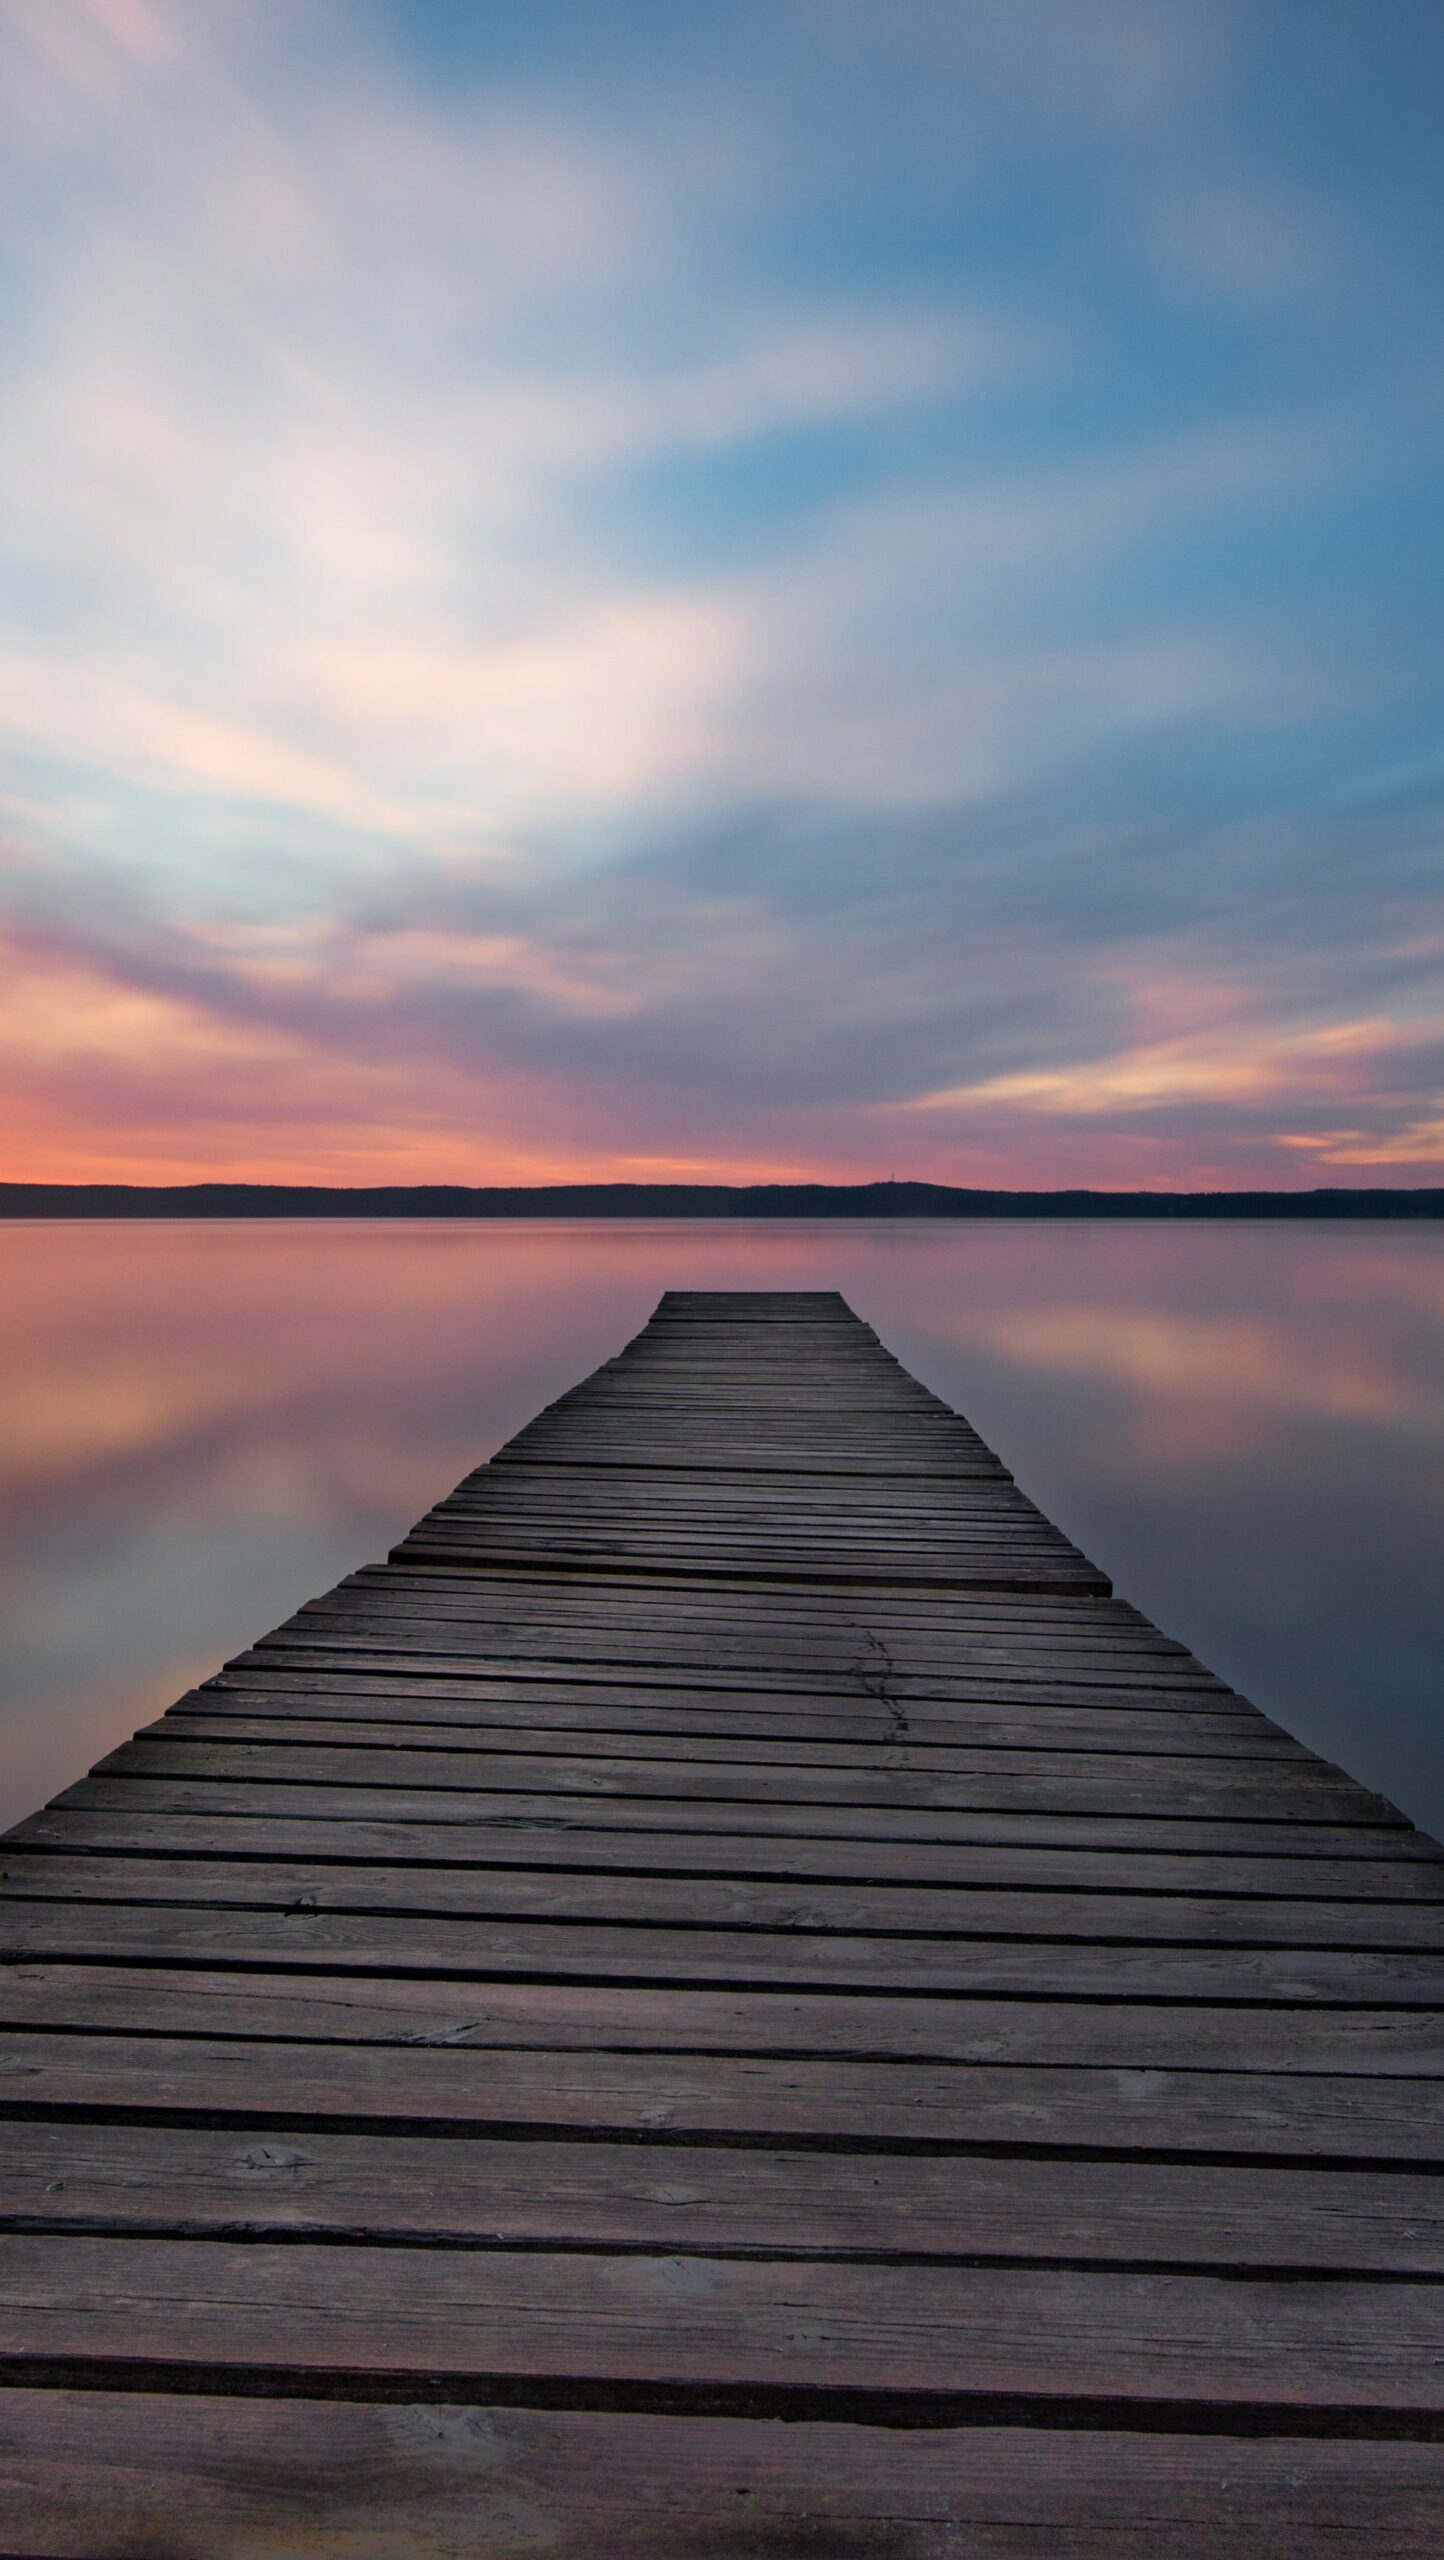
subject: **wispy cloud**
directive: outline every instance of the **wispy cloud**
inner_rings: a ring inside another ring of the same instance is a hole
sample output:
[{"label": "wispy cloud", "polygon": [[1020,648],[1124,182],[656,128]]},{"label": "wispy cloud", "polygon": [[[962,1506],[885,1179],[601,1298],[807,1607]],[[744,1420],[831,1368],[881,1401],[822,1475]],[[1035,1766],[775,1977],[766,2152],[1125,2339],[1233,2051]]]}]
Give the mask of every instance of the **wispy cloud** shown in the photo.
[{"label": "wispy cloud", "polygon": [[[50,213],[19,279],[28,352],[7,411],[2,458],[21,513],[17,568],[33,606],[0,665],[0,720],[17,750],[106,780],[131,859],[157,826],[177,857],[190,794],[238,805],[237,854],[252,804],[291,816],[294,858],[308,859],[311,820],[394,839],[563,819],[665,788],[712,751],[718,705],[749,638],[746,599],[625,563],[587,503],[620,473],[957,396],[1009,364],[1005,332],[966,311],[731,293],[705,331],[694,324],[684,249],[712,209],[708,181],[677,159],[648,166],[567,109],[485,88],[445,105],[407,92],[339,41],[346,22],[303,3],[279,30],[214,6],[167,10],[83,9],[62,37],[38,11],[11,14],[15,119],[33,140],[85,148],[88,176],[28,177]],[[614,342],[637,293],[659,297],[670,323],[621,363]],[[180,799],[181,810],[123,809],[126,791]]]},{"label": "wispy cloud", "polygon": [[196,0],[0,0],[0,202],[7,220],[0,719],[15,856],[0,876],[0,1076],[20,1169],[470,1174],[621,1167],[920,1170],[992,1179],[1295,1179],[1429,1165],[1440,1152],[1438,810],[1427,786],[1444,662],[1423,628],[1415,536],[1437,494],[1418,331],[1403,327],[1414,204],[1390,270],[1391,348],[1415,421],[1397,449],[1380,435],[1383,231],[1336,188],[1325,122],[1258,141],[1270,16],[1177,0],[906,0],[886,13],[829,0],[658,18],[645,70],[613,73],[619,25],[563,0],[507,30],[444,13]]},{"label": "wispy cloud", "polygon": [[[0,1012],[0,1081],[41,1153],[68,1120],[85,1128],[87,1152],[178,1168],[340,1173],[367,1161],[395,1178],[485,1177],[489,1166],[572,1173],[642,1160],[726,1172],[890,1169],[981,1180],[1334,1179],[1330,1166],[1422,1165],[1444,1104],[1439,955],[1427,934],[1405,938],[1392,1012],[1362,1011],[1377,965],[1338,913],[1307,919],[1308,882],[1283,844],[1272,849],[1273,903],[1296,901],[1292,974],[1228,967],[1176,885],[1168,902],[1126,901],[1132,922],[1088,922],[1066,894],[1083,848],[1032,852],[1040,810],[1003,800],[890,821],[885,844],[865,820],[844,844],[833,821],[764,818],[556,884],[519,865],[442,863],[285,922],[180,921],[21,869],[9,886],[13,967],[29,999]],[[1372,889],[1401,921],[1416,898],[1407,861],[1390,878],[1377,849]],[[1227,869],[1225,845],[1199,868]]]}]

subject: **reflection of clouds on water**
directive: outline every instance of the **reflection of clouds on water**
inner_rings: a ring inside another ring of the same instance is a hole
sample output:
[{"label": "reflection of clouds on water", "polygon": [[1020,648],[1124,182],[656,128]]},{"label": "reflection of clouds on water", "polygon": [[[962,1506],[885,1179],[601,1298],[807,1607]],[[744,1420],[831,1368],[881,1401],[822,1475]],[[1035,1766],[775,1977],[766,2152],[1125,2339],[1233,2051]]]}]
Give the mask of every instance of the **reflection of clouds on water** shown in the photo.
[{"label": "reflection of clouds on water", "polygon": [[1319,1748],[1355,1767],[1438,1827],[1444,1815],[1434,1699],[1444,1620],[1435,1562],[1444,1492],[1444,1232],[1096,1224],[398,1223],[0,1227],[0,1596],[8,1813],[55,1791],[219,1662],[392,1541],[437,1495],[636,1330],[665,1286],[838,1286],[916,1373],[978,1423],[1035,1498],[1113,1572],[1121,1589]]},{"label": "reflection of clouds on water", "polygon": [[1096,1375],[1174,1400],[1239,1398],[1256,1412],[1260,1403],[1297,1412],[1314,1410],[1386,1420],[1403,1414],[1408,1403],[1405,1381],[1343,1345],[1319,1359],[1316,1346],[1294,1342],[1283,1324],[1240,1318],[1175,1317],[1097,1306],[1066,1306],[981,1321],[972,1338],[1032,1368],[1055,1368]]},{"label": "reflection of clouds on water", "polygon": [[[1217,1230],[1172,1232],[1127,1227],[1072,1231],[1088,1238],[1086,1249],[1042,1258],[1028,1252],[1027,1230],[1010,1229],[1015,1251],[1001,1257],[949,1316],[948,1339],[1029,1370],[1103,1382],[1133,1392],[1135,1419],[1149,1415],[1168,1431],[1205,1428],[1221,1448],[1252,1445],[1260,1428],[1276,1431],[1282,1419],[1321,1415],[1416,1430],[1444,1424],[1444,1371],[1437,1334],[1444,1326],[1444,1255],[1431,1234],[1396,1234],[1380,1244],[1358,1233],[1272,1231],[1266,1244],[1248,1230],[1232,1228],[1220,1259]],[[1203,1399],[1209,1413],[1184,1417]]]},{"label": "reflection of clouds on water", "polygon": [[149,1655],[139,1668],[122,1667],[108,1673],[98,1689],[94,1662],[84,1663],[76,1677],[57,1676],[52,1685],[36,1691],[28,1702],[29,1711],[14,1716],[7,1710],[5,1726],[5,1801],[0,1817],[7,1820],[47,1800],[63,1786],[79,1778],[105,1754],[217,1668],[213,1654],[178,1652]]},{"label": "reflection of clouds on water", "polygon": [[1296,1277],[1296,1295],[1300,1303],[1356,1302],[1368,1310],[1383,1304],[1417,1311],[1444,1334],[1444,1260],[1428,1238],[1399,1238],[1373,1251],[1363,1238],[1351,1239],[1355,1249],[1346,1255],[1323,1255],[1301,1267]]},{"label": "reflection of clouds on water", "polygon": [[[349,1568],[379,1553],[431,1500],[566,1381],[566,1335],[577,1330],[574,1277],[491,1251],[474,1232],[345,1229],[55,1225],[0,1230],[0,1593],[4,1594],[5,1818],[62,1786],[187,1685]],[[586,1368],[630,1325],[604,1316]]]}]

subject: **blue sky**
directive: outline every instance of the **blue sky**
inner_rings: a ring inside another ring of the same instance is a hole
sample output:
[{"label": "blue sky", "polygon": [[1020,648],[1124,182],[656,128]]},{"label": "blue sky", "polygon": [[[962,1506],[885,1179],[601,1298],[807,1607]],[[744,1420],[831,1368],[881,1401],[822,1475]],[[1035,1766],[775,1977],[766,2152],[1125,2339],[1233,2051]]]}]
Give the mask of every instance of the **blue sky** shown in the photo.
[{"label": "blue sky", "polygon": [[1444,1159],[1441,184],[1444,15],[1412,0],[807,0],[488,7],[451,0],[0,0],[0,438],[9,503],[0,549],[0,1066],[16,1174],[377,1179],[917,1172],[955,1181],[1280,1184],[1439,1180]]}]

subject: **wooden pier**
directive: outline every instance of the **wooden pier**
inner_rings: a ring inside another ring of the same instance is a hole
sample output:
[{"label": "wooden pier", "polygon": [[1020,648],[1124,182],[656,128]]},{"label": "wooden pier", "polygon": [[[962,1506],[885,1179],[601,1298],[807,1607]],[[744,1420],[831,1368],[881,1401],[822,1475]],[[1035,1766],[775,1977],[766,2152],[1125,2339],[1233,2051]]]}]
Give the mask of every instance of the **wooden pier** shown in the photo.
[{"label": "wooden pier", "polygon": [[1383,1802],[1289,1738],[1123,1602],[986,1448],[833,1294],[673,1294],[629,1348],[541,1415],[374,1566],[306,1607],[8,1837],[0,1857],[0,2552],[6,2560],[1177,2560],[1430,2559],[1444,2546],[1444,1855]]}]

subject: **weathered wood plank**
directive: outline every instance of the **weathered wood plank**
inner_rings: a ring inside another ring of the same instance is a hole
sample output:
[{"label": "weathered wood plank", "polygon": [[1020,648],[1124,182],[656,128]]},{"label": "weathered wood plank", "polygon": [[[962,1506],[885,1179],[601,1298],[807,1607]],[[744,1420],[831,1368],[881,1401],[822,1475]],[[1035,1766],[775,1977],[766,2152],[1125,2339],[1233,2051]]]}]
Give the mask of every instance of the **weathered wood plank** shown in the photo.
[{"label": "weathered wood plank", "polygon": [[738,1705],[724,1692],[677,1704],[670,1693],[657,1693],[659,1702],[616,1703],[607,1695],[571,1699],[401,1694],[335,1682],[304,1689],[228,1683],[189,1693],[168,1710],[168,1719],[303,1721],[309,1717],[333,1725],[412,1725],[571,1733],[779,1741],[877,1746],[1026,1748],[1042,1746],[1096,1752],[1124,1749],[1231,1758],[1297,1760],[1299,1747],[1258,1721],[1223,1713],[1141,1708],[1118,1714],[1049,1705],[942,1711],[935,1707],[898,1711],[885,1706]]},{"label": "weathered wood plank", "polygon": [[221,1812],[251,1821],[298,1815],[332,1824],[374,1819],[434,1824],[482,1840],[539,1822],[561,1833],[692,1833],[735,1841],[769,1838],[962,1846],[1019,1842],[1125,1852],[1169,1843],[1192,1852],[1221,1847],[1242,1857],[1276,1852],[1333,1859],[1402,1859],[1435,1872],[1440,1849],[1400,1821],[1272,1817],[1243,1810],[1224,1815],[1140,1815],[1084,1805],[1065,1812],[1021,1810],[1013,1805],[954,1806],[826,1805],[635,1795],[557,1795],[540,1782],[537,1787],[334,1787],[320,1779],[173,1779],[128,1773],[123,1777],[87,1777],[55,1796],[48,1811]]},{"label": "weathered wood plank", "polygon": [[[426,1664],[392,1672],[355,1659],[340,1668],[257,1649],[185,1694],[223,1703],[230,1695],[390,1701],[399,1709],[499,1706],[537,1712],[572,1707],[601,1719],[608,1710],[787,1717],[814,1733],[847,1732],[849,1718],[891,1719],[879,1689],[806,1682],[775,1689],[764,1677],[717,1674],[703,1664],[680,1673],[587,1662],[559,1672],[525,1661],[492,1672],[477,1665],[451,1674]],[[1178,1687],[1024,1679],[1009,1674],[999,1679],[950,1680],[943,1694],[912,1698],[904,1708],[910,1728],[968,1729],[973,1718],[988,1714],[1113,1719],[1142,1715],[1156,1723],[1269,1732],[1278,1730],[1230,1697]]]},{"label": "weathered wood plank", "polygon": [[1444,2010],[1444,1955],[1411,1949],[1362,1951],[1292,1946],[1183,1947],[1086,1941],[897,1937],[557,1920],[452,1918],[322,1908],[318,1892],[281,1911],[186,1903],[184,1920],[162,1904],[9,1900],[0,1907],[0,1958],[14,1963],[47,1959],[216,1966],[319,1967],[450,1975],[470,1979],[521,1975],[543,1980],[728,1983],[1042,1999],[1203,2001]]},{"label": "weathered wood plank", "polygon": [[689,2254],[849,2256],[970,2263],[993,2261],[1444,2276],[1444,2229],[1434,2177],[1405,2173],[885,2152],[783,2152],[690,2144],[314,2134],[268,2140],[205,2128],[30,2122],[11,2125],[0,2160],[0,2229],[184,2237],[299,2239],[319,2234],[454,2246],[566,2246]]},{"label": "weathered wood plank", "polygon": [[219,1706],[204,1697],[183,1701],[136,1738],[353,1744],[369,1748],[393,1746],[562,1753],[579,1748],[571,1735],[580,1730],[587,1754],[677,1758],[694,1765],[758,1765],[872,1770],[879,1765],[929,1774],[972,1774],[980,1766],[1019,1767],[1018,1754],[1046,1754],[1051,1764],[1061,1754],[1067,1767],[1083,1752],[1090,1761],[1112,1756],[1263,1765],[1267,1772],[1317,1772],[1318,1762],[1300,1746],[1246,1730],[1241,1734],[1181,1731],[1175,1722],[1164,1733],[1111,1731],[1102,1740],[1068,1730],[1011,1727],[944,1737],[920,1734],[901,1718],[880,1713],[873,1734],[864,1738],[776,1729],[762,1719],[740,1731],[656,1719],[642,1711],[630,1718],[620,1712],[576,1726],[564,1719],[449,1717],[349,1715],[344,1697],[333,1696],[324,1704],[289,1705],[278,1712],[262,1698],[241,1704],[232,1697]]},{"label": "weathered wood plank", "polygon": [[1444,2487],[1444,2445],[1004,2426],[891,2433],[860,2425],[450,2406],[24,2390],[0,2396],[0,2536],[19,2560],[230,2560],[294,2560],[314,2550],[333,2560],[508,2560],[591,2560],[614,2552],[635,2560],[948,2560],[1073,2560],[1435,2560]]},{"label": "weathered wood plank", "polygon": [[[285,2042],[242,2031],[277,2019],[277,2004],[240,1992],[221,2013],[231,2032],[217,2037],[43,2032],[0,2036],[0,2113],[14,2122],[79,2112],[98,2121],[232,2122],[262,2132],[395,2130],[670,2139],[863,2150],[1072,2152],[1128,2161],[1346,2163],[1386,2170],[1437,2166],[1441,2101],[1438,2048],[1422,2056],[1433,2077],[1408,2077],[1415,2056],[1401,2039],[1390,2065],[1386,2040],[1341,2039],[1333,2070],[1321,2041],[1296,2072],[1268,2068],[1256,2037],[1256,2068],[1213,2070],[1175,2055],[1182,2067],[1065,2067],[984,2060],[955,2064],[748,2054],[598,2050],[596,2030],[541,2046],[546,2021],[498,2021],[466,2010],[385,2011],[374,1996],[348,2011],[342,1986],[311,1989],[290,2025],[329,2031],[334,2042]],[[356,2043],[359,2027],[392,2042]]]},{"label": "weathered wood plank", "polygon": [[1272,2417],[1305,2407],[1359,2427],[1393,2416],[1444,2426],[1444,2285],[1342,2278],[1321,2284],[1174,2274],[725,2259],[698,2257],[328,2246],[322,2254],[269,2243],[0,2235],[0,2368],[15,2381],[84,2381],[123,2362],[203,2384],[223,2377],[446,2390],[459,2384],[491,2395],[624,2406],[640,2391],[664,2408],[895,2417],[911,2402],[938,2424],[1020,2400],[1041,2418],[1062,2404],[1098,2419],[1120,2397],[1144,2411]]},{"label": "weathered wood plank", "polygon": [[937,1777],[872,1764],[848,1773],[792,1755],[780,1763],[761,1758],[731,1763],[628,1755],[527,1753],[475,1748],[196,1741],[154,1730],[103,1758],[96,1770],[119,1777],[236,1778],[404,1789],[492,1789],[823,1806],[951,1810],[961,1802],[981,1808],[1193,1817],[1362,1821],[1387,1826],[1392,1808],[1323,1763],[1231,1774],[1227,1764],[1119,1754],[1096,1760],[1086,1753],[968,1754],[967,1766]]},{"label": "weathered wood plank", "polygon": [[833,1885],[738,1879],[354,1865],[202,1858],[48,1854],[37,1850],[0,1860],[0,1886],[9,1897],[50,1903],[171,1904],[470,1918],[521,1917],[581,1922],[616,1921],[659,1928],[736,1929],[897,1937],[930,1936],[1051,1939],[1078,1942],[1420,1950],[1444,1958],[1444,1911],[1431,1904],[1190,1896],[1184,1892],[1079,1895],[1037,1888],[1023,1892],[903,1885]]},{"label": "weathered wood plank", "polygon": [[128,1767],[123,1775],[95,1775],[62,1792],[49,1810],[116,1808],[128,1811],[225,1813],[260,1820],[290,1814],[337,1821],[382,1818],[426,1821],[483,1838],[540,1820],[562,1833],[682,1831],[733,1839],[768,1838],[963,1845],[1032,1842],[1126,1852],[1170,1843],[1193,1851],[1219,1847],[1234,1853],[1407,1860],[1432,1874],[1438,1869],[1439,1851],[1400,1820],[1268,1816],[1249,1804],[1224,1815],[1140,1815],[1087,1805],[1044,1811],[993,1805],[896,1807],[872,1803],[838,1805],[742,1798],[712,1802],[689,1797],[552,1793],[539,1773],[535,1788],[368,1787],[303,1776],[298,1782],[241,1775],[223,1781],[149,1776]]},{"label": "weathered wood plank", "polygon": [[93,2027],[142,2033],[369,2039],[421,2044],[861,2057],[883,2064],[922,2059],[970,2064],[1061,2064],[1100,2071],[1179,2070],[1444,2076],[1444,2025],[1437,2010],[1183,2003],[910,1996],[897,1992],[586,1982],[466,1981],[422,1974],[187,1968],[171,1963],[135,1967],[119,1953],[93,1963],[75,1958],[0,1967],[0,2019],[13,2026]]},{"label": "weathered wood plank", "polygon": [[[705,1640],[684,1647],[675,1639],[583,1647],[565,1632],[529,1645],[470,1648],[438,1624],[433,1642],[349,1633],[284,1634],[232,1659],[227,1675],[282,1671],[374,1679],[520,1681],[614,1686],[617,1682],[667,1688],[702,1686],[814,1698],[833,1697],[848,1667],[821,1661],[810,1667],[780,1663],[764,1649],[733,1664],[709,1664]],[[1135,1672],[1073,1658],[1065,1674],[1015,1655],[1006,1661],[915,1673],[891,1661],[884,1682],[889,1695],[903,1701],[1033,1698],[1052,1700],[1059,1690],[1082,1692],[1082,1702],[1110,1706],[1227,1700],[1229,1693],[1190,1674],[1169,1678],[1145,1666]],[[852,1702],[878,1696],[879,1664],[861,1655],[849,1667]]]},{"label": "weathered wood plank", "polygon": [[1253,1899],[1426,1905],[1444,1920],[1444,1862],[1388,1856],[1287,1856],[1221,1851],[1132,1851],[1122,1868],[1116,1851],[1048,1841],[938,1847],[926,1842],[772,1837],[745,1832],[607,1830],[524,1817],[491,1827],[358,1819],[345,1824],[263,1811],[249,1821],[237,1813],[132,1812],[124,1788],[94,1808],[49,1806],[7,1835],[5,1852],[40,1850],[133,1853],[158,1858],[293,1859],[322,1870],[336,1863],[375,1862],[390,1867],[513,1867],[644,1875],[781,1877],[812,1882],[1043,1889],[1096,1893],[1220,1895]]}]

